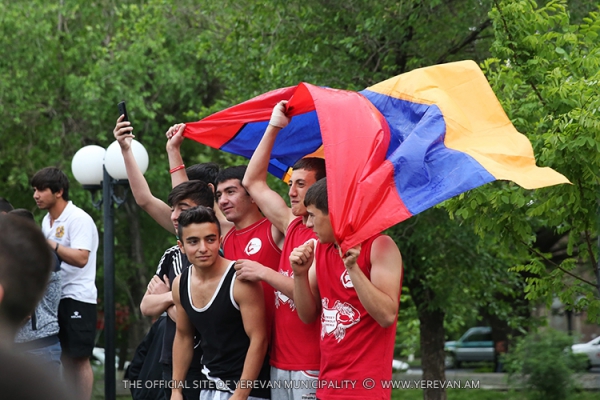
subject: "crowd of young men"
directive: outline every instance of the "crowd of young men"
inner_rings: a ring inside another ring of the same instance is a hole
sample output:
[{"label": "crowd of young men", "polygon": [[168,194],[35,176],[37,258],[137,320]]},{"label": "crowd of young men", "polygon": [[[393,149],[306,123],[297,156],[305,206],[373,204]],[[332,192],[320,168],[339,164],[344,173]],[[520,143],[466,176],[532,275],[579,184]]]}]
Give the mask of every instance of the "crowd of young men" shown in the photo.
[{"label": "crowd of young men", "polygon": [[[204,375],[201,386],[200,399],[259,398],[286,399],[386,399],[391,393],[381,383],[391,378],[391,364],[402,277],[402,260],[397,247],[389,236],[376,235],[342,255],[338,249],[329,217],[324,160],[317,158],[301,159],[293,168],[288,191],[291,207],[267,185],[267,168],[277,134],[290,122],[285,113],[286,101],[275,106],[268,128],[247,167],[232,167],[220,171],[213,186],[216,201],[213,205],[186,201],[187,209],[179,212],[177,204],[173,204],[172,222],[178,233],[178,252],[173,247],[167,251],[176,254],[182,266],[181,271],[166,278],[160,268],[149,285],[146,297],[161,295],[163,303],[152,310],[142,301],[142,309],[145,314],[156,315],[164,311],[176,321],[176,336],[164,341],[172,343],[172,399],[189,398],[185,392],[185,377],[188,370],[201,365]],[[165,228],[165,207],[149,207],[153,198],[126,145],[132,138],[130,124],[119,118],[114,133],[122,148],[132,187],[141,186],[144,194],[134,192],[137,201]],[[179,151],[185,126],[179,123],[167,131],[167,148],[173,184],[175,189],[189,178]],[[195,335],[199,335],[202,358],[198,361],[193,352]],[[363,385],[364,379],[372,379],[373,384]],[[265,369],[268,362],[271,366],[269,375]]]},{"label": "crowd of young men", "polygon": [[[113,131],[123,155],[131,189],[137,203],[166,230],[177,235],[177,244],[165,250],[139,307],[146,316],[166,315],[160,360],[166,385],[159,385],[160,398],[206,400],[245,399],[388,399],[391,391],[381,383],[390,379],[393,349],[402,278],[402,259],[393,239],[379,233],[343,254],[338,248],[329,217],[325,161],[320,158],[304,158],[293,166],[288,192],[290,205],[267,185],[267,167],[277,135],[289,122],[285,101],[276,105],[268,126],[247,167],[239,166],[221,170],[213,162],[185,168],[180,151],[185,125],[176,124],[167,131],[167,149],[173,188],[166,203],[154,197],[131,152],[132,126],[120,116]],[[46,294],[17,338],[52,362],[62,362],[81,399],[90,398],[93,379],[89,358],[95,341],[96,305],[95,269],[99,235],[91,217],[69,201],[69,183],[65,173],[51,166],[36,173],[31,182],[37,207],[48,211],[41,228],[55,261],[47,271],[53,279],[44,274]],[[0,276],[0,320],[10,305],[12,291],[2,291],[6,281]],[[10,211],[8,202],[0,198],[0,212]]]}]

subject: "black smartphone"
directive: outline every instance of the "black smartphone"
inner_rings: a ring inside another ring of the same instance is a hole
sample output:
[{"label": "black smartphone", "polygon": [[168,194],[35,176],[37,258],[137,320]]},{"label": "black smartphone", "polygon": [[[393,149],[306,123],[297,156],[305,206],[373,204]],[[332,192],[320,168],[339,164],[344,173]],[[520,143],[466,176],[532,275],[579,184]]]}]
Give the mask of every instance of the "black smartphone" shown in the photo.
[{"label": "black smartphone", "polygon": [[123,102],[118,103],[118,107],[119,115],[124,115],[124,117],[123,121],[129,121],[128,114],[127,115],[126,105],[125,101],[121,101]]}]

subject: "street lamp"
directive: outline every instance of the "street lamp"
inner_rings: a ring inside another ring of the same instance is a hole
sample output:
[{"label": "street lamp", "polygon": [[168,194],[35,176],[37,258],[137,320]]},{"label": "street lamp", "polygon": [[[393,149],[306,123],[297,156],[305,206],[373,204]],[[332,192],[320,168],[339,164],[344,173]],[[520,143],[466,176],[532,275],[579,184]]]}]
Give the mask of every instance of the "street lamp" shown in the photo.
[{"label": "street lamp", "polygon": [[[105,379],[105,400],[112,400],[116,398],[115,342],[115,297],[114,293],[115,283],[114,258],[114,206],[119,206],[125,201],[125,197],[119,198],[115,192],[115,186],[128,184],[125,166],[119,144],[116,140],[106,150],[100,146],[92,145],[81,148],[74,156],[72,162],[72,171],[75,178],[86,190],[90,190],[92,194],[92,204],[99,209],[103,205],[103,212],[104,234],[103,238],[104,248],[104,321],[105,355],[104,367]],[[148,154],[142,144],[132,139],[131,147],[138,166],[143,174],[148,169]],[[102,188],[102,197],[96,201],[96,192]]]}]

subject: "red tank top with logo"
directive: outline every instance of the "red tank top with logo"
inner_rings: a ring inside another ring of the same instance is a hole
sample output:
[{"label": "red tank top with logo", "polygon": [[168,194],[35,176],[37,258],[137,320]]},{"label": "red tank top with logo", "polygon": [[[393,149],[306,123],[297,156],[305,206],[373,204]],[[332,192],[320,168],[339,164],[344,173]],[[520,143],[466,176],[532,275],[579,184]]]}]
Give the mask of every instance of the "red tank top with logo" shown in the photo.
[{"label": "red tank top with logo", "polygon": [[[396,328],[396,323],[387,328],[383,328],[369,315],[360,301],[337,249],[333,244],[328,245],[318,244],[316,251],[316,271],[321,301],[321,365],[317,397],[324,399],[391,399],[391,388],[384,383],[392,379],[392,365]],[[363,242],[357,264],[368,279],[370,279],[371,265],[371,252],[373,241],[381,235],[377,235]]]},{"label": "red tank top with logo", "polygon": [[[270,361],[272,366],[280,369],[297,371],[302,370],[318,370],[320,359],[319,340],[320,322],[316,321],[311,324],[306,324],[301,321],[297,313],[294,301],[279,291],[275,291],[275,316],[273,330],[271,357]],[[293,272],[289,260],[289,256],[294,249],[310,240],[316,239],[314,232],[302,223],[302,217],[298,217],[291,222],[287,230],[278,271],[282,275],[293,278]]]},{"label": "red tank top with logo", "polygon": [[[272,236],[272,225],[267,218],[264,218],[241,230],[231,229],[224,238],[222,245],[225,258],[232,260],[246,259],[258,262],[265,266],[274,270],[278,269],[281,253]],[[274,289],[266,283],[262,281],[267,319],[268,334],[271,335],[274,310]]]}]

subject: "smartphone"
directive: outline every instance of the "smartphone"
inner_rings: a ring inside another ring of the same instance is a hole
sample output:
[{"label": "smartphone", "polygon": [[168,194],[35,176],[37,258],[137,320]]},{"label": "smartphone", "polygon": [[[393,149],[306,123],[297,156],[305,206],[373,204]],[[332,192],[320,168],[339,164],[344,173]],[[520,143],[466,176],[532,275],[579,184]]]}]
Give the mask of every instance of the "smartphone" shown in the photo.
[{"label": "smartphone", "polygon": [[118,103],[118,107],[119,115],[124,115],[124,117],[123,121],[129,121],[128,114],[127,115],[126,105],[125,101],[121,101],[123,102]]}]

